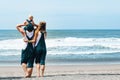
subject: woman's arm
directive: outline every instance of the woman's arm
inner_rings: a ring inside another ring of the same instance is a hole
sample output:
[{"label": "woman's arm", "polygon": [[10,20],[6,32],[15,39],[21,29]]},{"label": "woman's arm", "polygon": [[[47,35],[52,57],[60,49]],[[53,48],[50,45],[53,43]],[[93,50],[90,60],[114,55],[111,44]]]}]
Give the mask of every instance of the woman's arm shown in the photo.
[{"label": "woman's arm", "polygon": [[46,40],[47,36],[47,32],[44,32],[44,37]]}]

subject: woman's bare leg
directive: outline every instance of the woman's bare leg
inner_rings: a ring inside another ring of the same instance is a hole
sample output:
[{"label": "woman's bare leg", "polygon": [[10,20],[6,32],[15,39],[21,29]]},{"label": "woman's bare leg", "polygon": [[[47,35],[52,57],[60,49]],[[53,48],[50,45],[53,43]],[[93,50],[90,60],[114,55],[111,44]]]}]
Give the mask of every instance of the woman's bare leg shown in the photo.
[{"label": "woman's bare leg", "polygon": [[41,65],[40,70],[40,76],[43,77],[44,76],[45,66],[46,65]]}]

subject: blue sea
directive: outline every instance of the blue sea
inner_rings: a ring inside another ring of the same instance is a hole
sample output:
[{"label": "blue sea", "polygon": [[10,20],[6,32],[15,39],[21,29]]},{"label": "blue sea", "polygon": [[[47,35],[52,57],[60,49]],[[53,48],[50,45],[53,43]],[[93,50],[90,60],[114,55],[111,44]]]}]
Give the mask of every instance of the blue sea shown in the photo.
[{"label": "blue sea", "polygon": [[[47,30],[47,37],[46,41],[47,51],[46,64],[49,65],[80,65],[84,64],[88,65],[95,64],[120,64],[120,30]],[[20,33],[16,30],[0,30],[0,66],[9,65],[20,65],[21,50],[24,45],[23,39]]]}]

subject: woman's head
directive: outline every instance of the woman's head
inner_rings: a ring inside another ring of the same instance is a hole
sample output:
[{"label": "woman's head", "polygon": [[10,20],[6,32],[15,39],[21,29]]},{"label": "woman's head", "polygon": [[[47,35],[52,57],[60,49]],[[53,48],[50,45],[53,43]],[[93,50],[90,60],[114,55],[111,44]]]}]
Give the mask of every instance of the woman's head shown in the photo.
[{"label": "woman's head", "polygon": [[41,21],[39,24],[39,27],[40,31],[46,31],[46,22],[45,21]]}]

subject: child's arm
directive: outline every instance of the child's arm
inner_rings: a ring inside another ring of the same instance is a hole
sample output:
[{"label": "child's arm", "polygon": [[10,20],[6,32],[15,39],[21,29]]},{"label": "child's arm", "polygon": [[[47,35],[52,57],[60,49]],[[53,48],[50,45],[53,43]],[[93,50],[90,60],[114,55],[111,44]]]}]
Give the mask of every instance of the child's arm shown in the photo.
[{"label": "child's arm", "polygon": [[32,20],[32,24],[37,27],[38,27],[38,25],[34,23],[34,20]]}]

